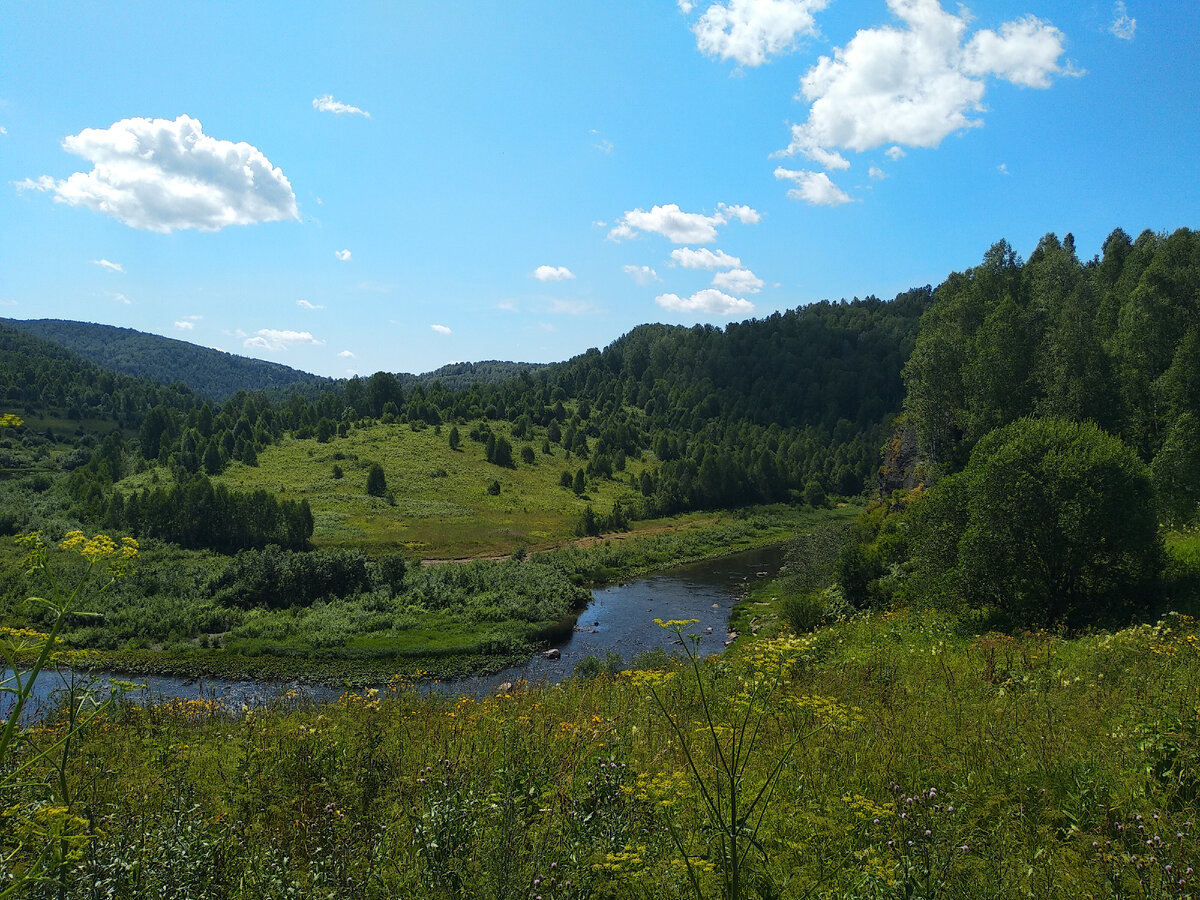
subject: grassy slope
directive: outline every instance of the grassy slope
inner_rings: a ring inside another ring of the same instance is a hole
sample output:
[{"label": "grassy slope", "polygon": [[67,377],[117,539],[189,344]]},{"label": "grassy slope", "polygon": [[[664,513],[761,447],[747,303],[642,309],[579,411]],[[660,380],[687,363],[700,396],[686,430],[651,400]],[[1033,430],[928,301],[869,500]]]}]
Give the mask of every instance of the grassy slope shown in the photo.
[{"label": "grassy slope", "polygon": [[[571,540],[577,520],[590,501],[597,514],[608,514],[617,498],[626,503],[635,497],[627,482],[628,473],[639,474],[645,464],[631,459],[625,473],[614,473],[619,480],[591,480],[584,498],[559,485],[560,473],[586,467],[588,461],[566,456],[561,446],[552,445],[552,455],[541,453],[544,431],[527,441],[513,439],[506,423],[492,423],[494,432],[512,442],[516,469],[507,469],[486,463],[484,445],[467,439],[465,425],[460,450],[449,449],[446,427],[439,436],[432,427],[414,432],[409,426],[378,424],[352,430],[345,438],[334,438],[327,443],[289,439],[262,452],[257,468],[236,463],[221,477],[232,489],[268,489],[281,499],[308,500],[314,512],[316,546],[358,546],[369,551],[400,546],[409,554],[431,559],[505,555],[523,545],[537,550]],[[396,505],[365,494],[367,470],[373,461],[382,466]],[[535,462],[530,466],[520,460],[521,448],[527,444],[535,448]],[[500,482],[501,494],[491,497],[486,489],[493,480]],[[335,464],[343,470],[344,478],[333,478]]]}]

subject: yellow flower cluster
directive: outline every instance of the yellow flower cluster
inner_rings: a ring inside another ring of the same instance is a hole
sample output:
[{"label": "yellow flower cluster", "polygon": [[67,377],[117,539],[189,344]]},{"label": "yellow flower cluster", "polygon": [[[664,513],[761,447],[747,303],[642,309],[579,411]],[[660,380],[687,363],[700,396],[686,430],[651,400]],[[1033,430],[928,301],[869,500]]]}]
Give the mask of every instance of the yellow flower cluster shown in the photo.
[{"label": "yellow flower cluster", "polygon": [[59,545],[62,549],[76,552],[90,562],[104,558],[117,557],[126,560],[138,557],[139,547],[138,542],[133,537],[122,537],[120,546],[109,535],[97,534],[91,538],[86,537],[82,531],[76,530],[66,534]]},{"label": "yellow flower cluster", "polygon": [[605,871],[613,873],[622,873],[630,875],[637,875],[644,868],[644,861],[642,855],[647,849],[646,845],[640,844],[635,846],[627,844],[624,848],[624,852],[614,853],[606,853],[603,861],[592,864],[591,868],[595,871]]},{"label": "yellow flower cluster", "polygon": [[851,727],[865,721],[861,708],[842,704],[830,698],[813,695],[801,695],[786,698],[786,702],[795,709],[809,714],[822,724],[832,727]]},{"label": "yellow flower cluster", "polygon": [[654,622],[660,627],[670,630],[680,629],[688,625],[698,623],[700,619],[674,619],[665,621],[660,618],[655,618]]},{"label": "yellow flower cluster", "polygon": [[338,699],[338,703],[347,708],[377,711],[380,707],[379,689],[371,688],[362,693],[350,692],[343,693]]},{"label": "yellow flower cluster", "polygon": [[32,629],[0,626],[0,653],[7,655],[11,653],[19,653],[41,648],[49,638],[49,635]]},{"label": "yellow flower cluster", "polygon": [[654,775],[639,773],[636,777],[635,785],[621,785],[621,791],[636,800],[650,803],[665,808],[676,805],[684,795],[684,789],[689,783],[689,775],[685,772],[664,772]]},{"label": "yellow flower cluster", "polygon": [[881,819],[891,815],[892,811],[889,806],[881,806],[858,794],[848,794],[842,796],[841,801],[858,819]]},{"label": "yellow flower cluster", "polygon": [[0,427],[18,427],[24,424],[24,421],[14,414],[10,413],[0,414]]},{"label": "yellow flower cluster", "polygon": [[621,677],[627,678],[634,687],[642,688],[646,687],[653,688],[661,686],[675,678],[677,673],[671,671],[653,670],[627,670],[620,673]]}]

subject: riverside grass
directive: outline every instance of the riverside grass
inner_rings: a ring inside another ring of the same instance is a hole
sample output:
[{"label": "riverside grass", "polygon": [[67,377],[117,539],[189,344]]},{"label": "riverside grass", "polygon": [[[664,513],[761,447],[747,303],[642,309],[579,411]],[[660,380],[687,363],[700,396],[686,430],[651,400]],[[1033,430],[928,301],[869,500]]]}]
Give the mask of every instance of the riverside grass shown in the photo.
[{"label": "riverside grass", "polygon": [[[596,898],[728,895],[728,869],[700,787],[715,776],[711,734],[720,742],[744,715],[747,692],[762,691],[760,728],[739,782],[748,791],[773,779],[770,797],[741,871],[739,896],[853,898],[1194,897],[1200,848],[1195,829],[1200,778],[1200,632],[1189,617],[1070,638],[1051,633],[969,635],[944,614],[913,610],[857,617],[797,638],[787,633],[746,641],[693,669],[684,664],[534,687],[480,699],[431,697],[399,680],[382,692],[349,693],[333,704],[315,707],[288,693],[266,708],[245,711],[196,700],[144,708],[124,701],[84,736],[64,769],[74,795],[76,864],[29,897],[425,897]],[[52,720],[28,732],[27,754],[58,739],[62,726]],[[6,796],[4,806],[32,817],[42,801],[34,789]],[[0,827],[8,854],[14,832]]]}]

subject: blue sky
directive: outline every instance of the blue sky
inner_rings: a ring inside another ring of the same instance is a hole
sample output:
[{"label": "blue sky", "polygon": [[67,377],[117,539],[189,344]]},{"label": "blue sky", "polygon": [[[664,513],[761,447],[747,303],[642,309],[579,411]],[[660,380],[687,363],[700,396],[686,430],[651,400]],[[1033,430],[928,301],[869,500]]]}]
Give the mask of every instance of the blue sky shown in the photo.
[{"label": "blue sky", "polygon": [[76,319],[136,328],[328,375],[431,369],[453,360],[555,361],[606,344],[642,322],[726,323],[822,300],[897,293],[975,264],[1002,237],[1026,256],[1045,232],[1074,233],[1080,256],[1090,258],[1115,226],[1134,234],[1196,226],[1200,197],[1200,3],[1001,0],[960,5],[936,0],[751,0],[638,2],[120,3],[15,2],[0,7],[0,317]]}]

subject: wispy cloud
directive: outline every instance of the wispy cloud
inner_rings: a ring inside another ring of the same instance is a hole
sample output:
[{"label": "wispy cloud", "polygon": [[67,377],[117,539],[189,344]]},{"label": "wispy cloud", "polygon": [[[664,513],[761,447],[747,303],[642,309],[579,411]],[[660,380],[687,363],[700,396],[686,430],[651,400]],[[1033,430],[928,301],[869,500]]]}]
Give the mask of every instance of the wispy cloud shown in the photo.
[{"label": "wispy cloud", "polygon": [[124,271],[123,267],[120,263],[112,262],[106,259],[98,259],[90,261],[95,265],[112,272],[123,273]]},{"label": "wispy cloud", "polygon": [[125,294],[117,292],[110,292],[109,295],[113,301],[126,305],[132,305],[132,302]]},{"label": "wispy cloud", "polygon": [[1114,9],[1114,19],[1109,28],[1109,32],[1116,37],[1123,40],[1134,40],[1137,22],[1135,18],[1129,17],[1125,2],[1117,0]]},{"label": "wispy cloud", "polygon": [[312,104],[313,108],[320,112],[328,112],[337,115],[357,115],[370,118],[370,113],[358,107],[335,100],[331,95],[327,94],[313,99]]},{"label": "wispy cloud", "polygon": [[573,299],[551,298],[548,310],[549,313],[563,315],[584,315],[594,311],[592,304],[586,301]]},{"label": "wispy cloud", "polygon": [[183,114],[174,120],[135,118],[121,120],[106,129],[89,128],[63,139],[62,148],[93,163],[92,171],[75,173],[60,181],[44,175],[18,183],[18,188],[52,192],[59,203],[88,208],[112,217],[131,227],[162,233],[190,229],[215,232],[227,226],[300,219],[295,197],[287,177],[251,144],[217,139],[204,134],[200,121]]},{"label": "wispy cloud", "polygon": [[194,322],[187,320],[178,320],[174,322],[174,327],[179,330],[184,330],[188,331],[193,330],[195,326]]},{"label": "wispy cloud", "polygon": [[297,302],[297,306],[304,309],[311,310],[319,310],[324,309],[324,306],[319,304],[314,304],[305,299],[299,299]]},{"label": "wispy cloud", "polygon": [[661,278],[653,268],[649,266],[624,265],[621,270],[633,279],[638,284],[644,286],[654,282],[661,281]]},{"label": "wispy cloud", "polygon": [[558,266],[540,265],[531,273],[531,277],[544,283],[575,279],[576,276],[572,273],[570,269],[564,266]]}]

